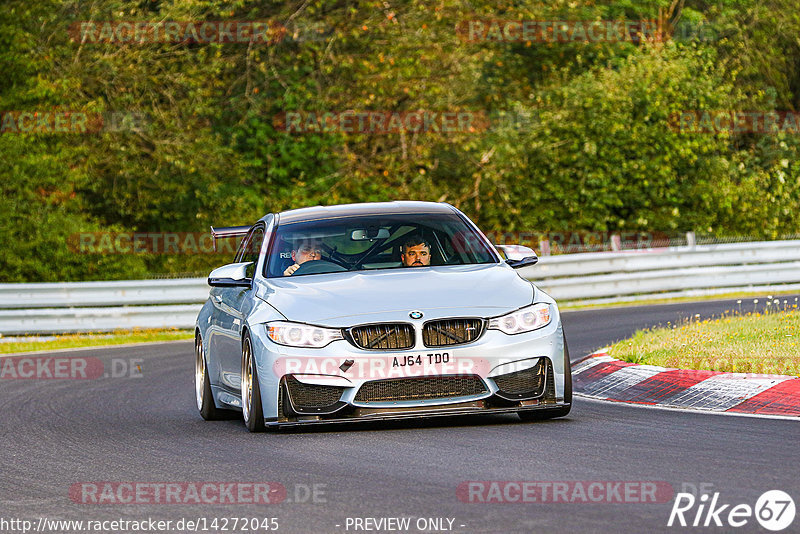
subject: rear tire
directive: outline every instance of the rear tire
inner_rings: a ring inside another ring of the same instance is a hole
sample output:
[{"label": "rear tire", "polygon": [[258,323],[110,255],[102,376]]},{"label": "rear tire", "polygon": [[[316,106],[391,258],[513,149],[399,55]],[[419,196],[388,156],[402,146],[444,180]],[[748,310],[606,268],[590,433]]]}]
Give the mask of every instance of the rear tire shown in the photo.
[{"label": "rear tire", "polygon": [[249,333],[246,333],[242,343],[242,362],[241,383],[242,409],[244,421],[247,428],[250,432],[263,432],[265,428],[258,377],[254,358],[253,357],[252,344]]},{"label": "rear tire", "polygon": [[566,416],[570,413],[571,409],[573,395],[572,388],[572,379],[570,358],[566,338],[562,332],[564,348],[564,371],[565,375],[564,388],[564,402],[569,404],[566,406],[549,409],[517,412],[522,421],[537,421]]},{"label": "rear tire", "polygon": [[197,333],[195,343],[195,382],[196,404],[201,416],[207,421],[229,419],[233,412],[226,410],[217,408],[214,401],[208,374],[208,369],[202,339],[199,333]]}]

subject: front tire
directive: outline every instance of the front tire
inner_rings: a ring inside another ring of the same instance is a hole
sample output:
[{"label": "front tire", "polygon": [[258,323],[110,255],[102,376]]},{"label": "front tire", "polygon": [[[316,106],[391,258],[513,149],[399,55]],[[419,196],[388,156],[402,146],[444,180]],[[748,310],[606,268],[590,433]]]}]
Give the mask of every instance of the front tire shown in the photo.
[{"label": "front tire", "polygon": [[564,402],[569,404],[566,406],[549,409],[541,410],[518,412],[518,415],[522,421],[537,421],[566,416],[570,413],[571,409],[573,395],[572,388],[572,382],[571,363],[566,338],[562,333],[564,348],[564,371],[565,375],[564,390]]},{"label": "front tire", "polygon": [[249,333],[246,333],[243,340],[242,347],[242,360],[241,385],[242,407],[243,416],[246,427],[251,432],[263,432],[265,427],[258,376],[252,349],[252,344]]}]

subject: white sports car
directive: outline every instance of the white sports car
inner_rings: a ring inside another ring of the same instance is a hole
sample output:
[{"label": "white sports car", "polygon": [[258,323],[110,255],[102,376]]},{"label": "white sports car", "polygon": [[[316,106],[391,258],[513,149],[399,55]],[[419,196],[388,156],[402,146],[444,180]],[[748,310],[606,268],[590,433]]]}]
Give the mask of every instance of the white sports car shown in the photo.
[{"label": "white sports car", "polygon": [[267,215],[251,226],[212,228],[215,239],[244,236],[233,263],[214,270],[209,276],[210,296],[196,319],[196,404],[204,419],[217,419],[241,410],[247,428],[256,432],[272,426],[472,414],[518,413],[525,420],[568,415],[572,400],[570,360],[556,302],[514,270],[537,262],[535,253],[526,247],[493,245],[465,215],[449,204],[420,202],[388,202],[305,208]]}]

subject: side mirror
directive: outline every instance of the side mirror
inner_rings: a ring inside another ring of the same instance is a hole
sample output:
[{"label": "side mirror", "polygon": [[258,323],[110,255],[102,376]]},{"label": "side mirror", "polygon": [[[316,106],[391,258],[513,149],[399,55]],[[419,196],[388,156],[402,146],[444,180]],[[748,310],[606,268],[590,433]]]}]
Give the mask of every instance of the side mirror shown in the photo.
[{"label": "side mirror", "polygon": [[247,277],[246,269],[254,263],[252,262],[242,262],[225,265],[214,270],[209,274],[208,281],[208,285],[216,287],[250,287],[252,284],[252,279]]},{"label": "side mirror", "polygon": [[518,245],[496,245],[496,247],[506,259],[506,263],[515,269],[536,264],[538,261],[538,257],[532,248]]}]

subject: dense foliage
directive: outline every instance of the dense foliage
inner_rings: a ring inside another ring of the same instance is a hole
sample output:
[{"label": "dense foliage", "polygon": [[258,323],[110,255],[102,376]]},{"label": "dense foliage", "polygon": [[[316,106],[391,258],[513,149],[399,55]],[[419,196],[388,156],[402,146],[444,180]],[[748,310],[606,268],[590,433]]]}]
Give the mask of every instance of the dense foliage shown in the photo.
[{"label": "dense foliage", "polygon": [[[458,206],[488,231],[647,231],[769,238],[796,233],[800,216],[800,132],[762,134],[743,132],[686,133],[676,129],[670,118],[684,110],[795,110],[800,102],[800,14],[790,0],[646,1],[588,2],[495,2],[204,0],[5,0],[0,7],[0,112],[81,112],[105,117],[107,126],[84,133],[3,131],[0,137],[0,281],[41,281],[128,278],[162,273],[199,272],[226,261],[230,254],[130,254],[75,251],[76,235],[101,232],[205,232],[210,225],[249,224],[265,213],[316,204],[407,199],[446,201]],[[81,42],[69,26],[82,21],[255,21],[269,21],[284,29],[272,43]],[[560,21],[659,20],[665,39],[616,42],[505,42],[468,40],[455,28],[476,19]],[[414,132],[283,131],[282,113],[343,111],[468,112],[486,119],[471,130]]]}]

